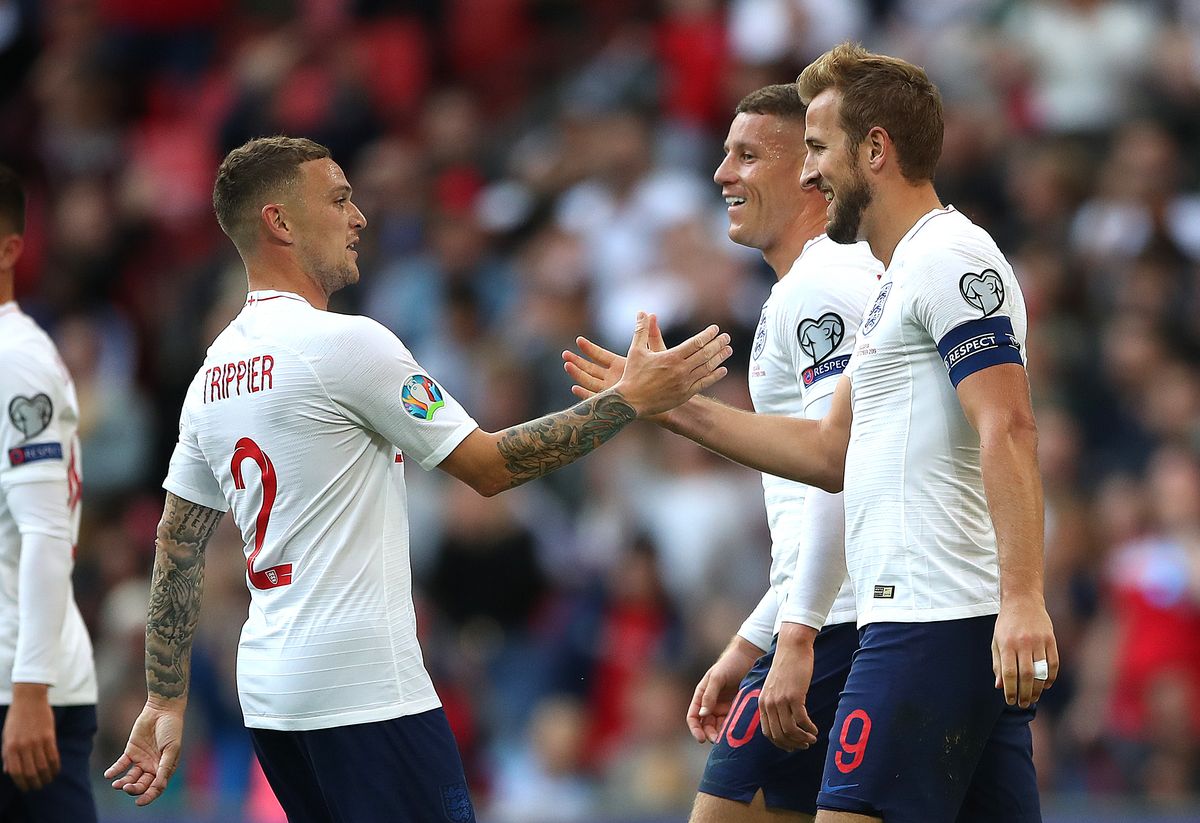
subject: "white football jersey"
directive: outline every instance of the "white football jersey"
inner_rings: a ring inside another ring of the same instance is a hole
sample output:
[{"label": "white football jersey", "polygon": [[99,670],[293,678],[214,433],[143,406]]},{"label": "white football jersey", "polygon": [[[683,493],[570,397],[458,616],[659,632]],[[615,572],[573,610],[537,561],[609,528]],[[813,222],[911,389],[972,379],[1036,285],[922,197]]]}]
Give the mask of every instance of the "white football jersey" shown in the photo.
[{"label": "white football jersey", "polygon": [[425,372],[393,333],[371,319],[317,310],[294,293],[252,291],[240,315],[215,339],[183,402],[179,440],[163,487],[177,496],[214,509],[230,510],[243,535],[251,604],[239,645],[236,680],[247,727],[283,730],[306,730],[379,721],[422,712],[440,706],[418,647],[412,598],[404,463],[413,459],[425,470],[437,465],[478,426],[456,401]]},{"label": "white football jersey", "polygon": [[[825,405],[818,402],[831,396],[852,352],[856,328],[877,288],[882,266],[864,242],[842,247],[822,234],[808,242],[786,276],[777,282],[764,305],[754,340],[749,369],[749,389],[756,413],[815,419],[822,417]],[[805,499],[809,486],[768,474],[761,475],[772,544],[770,581],[780,608],[773,628],[777,633],[796,563]],[[846,580],[825,623],[849,622],[855,619],[854,591]]]},{"label": "white football jersey", "polygon": [[1010,266],[988,234],[950,206],[924,215],[900,241],[861,327],[847,373],[852,385],[853,419],[845,470],[846,547],[848,570],[856,589],[859,625],[878,621],[929,622],[992,614],[999,611],[998,559],[995,535],[984,494],[978,434],[966,419],[955,390],[959,381],[971,373],[998,363],[1024,363],[1026,312],[1020,288]]},{"label": "white football jersey", "polygon": [[0,441],[0,704],[11,704],[13,682],[52,682],[48,701],[55,706],[95,704],[97,695],[91,643],[72,591],[68,593],[60,641],[54,661],[16,661],[19,625],[18,602],[18,575],[22,538],[5,498],[17,484],[66,479],[70,519],[67,536],[73,548],[77,540],[80,514],[81,462],[77,431],[79,412],[74,384],[51,339],[13,301],[0,305]]}]

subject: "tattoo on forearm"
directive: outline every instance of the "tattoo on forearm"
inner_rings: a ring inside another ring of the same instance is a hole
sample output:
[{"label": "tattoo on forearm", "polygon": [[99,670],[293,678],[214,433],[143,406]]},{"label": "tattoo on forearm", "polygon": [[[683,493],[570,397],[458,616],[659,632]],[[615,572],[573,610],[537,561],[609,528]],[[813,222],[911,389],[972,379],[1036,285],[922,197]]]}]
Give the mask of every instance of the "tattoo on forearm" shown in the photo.
[{"label": "tattoo on forearm", "polygon": [[597,395],[569,409],[516,426],[507,431],[499,443],[498,448],[512,477],[510,487],[514,487],[564,466],[589,453],[610,439],[637,417],[635,409],[617,392],[606,392]]},{"label": "tattoo on forearm", "polygon": [[204,573],[204,551],[222,516],[222,512],[195,504],[168,493],[162,519],[158,527],[155,559],[146,629],[146,662],[148,694],[165,699],[179,698],[187,693],[192,642],[200,610]]}]

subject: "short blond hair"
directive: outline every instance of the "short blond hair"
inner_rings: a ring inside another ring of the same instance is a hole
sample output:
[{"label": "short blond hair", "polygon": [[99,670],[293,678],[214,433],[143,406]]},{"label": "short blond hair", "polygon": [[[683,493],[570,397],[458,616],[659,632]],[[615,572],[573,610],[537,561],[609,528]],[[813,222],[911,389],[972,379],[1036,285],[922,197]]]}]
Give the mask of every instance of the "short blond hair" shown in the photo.
[{"label": "short blond hair", "polygon": [[843,43],[824,53],[804,69],[797,79],[798,92],[806,105],[825,90],[833,89],[841,94],[840,124],[847,135],[852,149],[859,146],[873,127],[882,127],[896,146],[900,170],[905,178],[914,182],[932,180],[942,149],[944,126],[943,106],[939,91],[922,68],[901,59],[873,53],[856,43]]}]

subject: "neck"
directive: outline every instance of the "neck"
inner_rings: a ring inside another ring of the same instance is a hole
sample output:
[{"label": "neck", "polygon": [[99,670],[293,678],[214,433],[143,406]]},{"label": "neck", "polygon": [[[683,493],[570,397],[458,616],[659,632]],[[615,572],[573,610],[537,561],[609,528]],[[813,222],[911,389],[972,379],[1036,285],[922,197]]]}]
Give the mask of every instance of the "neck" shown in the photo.
[{"label": "neck", "polygon": [[14,273],[11,269],[9,270],[0,271],[0,304],[6,303],[15,299],[14,280]]},{"label": "neck", "polygon": [[327,311],[329,295],[315,283],[311,277],[289,261],[268,263],[258,260],[246,261],[248,291],[273,290],[293,293],[302,297],[315,308]]},{"label": "neck", "polygon": [[920,218],[932,210],[943,207],[930,180],[913,185],[906,182],[892,187],[878,186],[870,211],[875,218],[870,220],[864,215],[863,235],[870,246],[873,254],[887,268],[890,264],[897,245]]},{"label": "neck", "polygon": [[776,274],[777,280],[782,280],[788,273],[808,242],[821,234],[825,231],[825,208],[824,197],[819,197],[819,205],[803,209],[782,235],[777,243],[771,247],[762,249],[764,259]]}]

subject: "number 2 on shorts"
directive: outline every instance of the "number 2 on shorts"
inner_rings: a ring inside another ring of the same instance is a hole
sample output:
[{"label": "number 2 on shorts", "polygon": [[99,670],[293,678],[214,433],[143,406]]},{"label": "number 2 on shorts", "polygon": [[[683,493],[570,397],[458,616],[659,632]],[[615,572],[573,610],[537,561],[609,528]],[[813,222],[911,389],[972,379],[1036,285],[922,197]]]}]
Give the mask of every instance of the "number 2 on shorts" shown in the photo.
[{"label": "number 2 on shorts", "polygon": [[[848,774],[862,764],[871,729],[871,720],[868,714],[862,709],[857,709],[848,714],[842,726],[839,740],[841,748],[835,754],[835,766],[844,774]],[[852,742],[848,741],[851,731],[852,722],[857,719],[861,722],[856,739]]]},{"label": "number 2 on shorts", "polygon": [[255,523],[255,547],[245,562],[251,584],[256,588],[262,590],[289,585],[292,581],[292,564],[288,563],[270,567],[261,571],[255,571],[253,563],[263,548],[267,528],[277,491],[277,479],[272,462],[255,441],[245,436],[237,442],[230,465],[235,487],[240,490],[246,489],[241,465],[244,460],[250,459],[259,467],[263,498]]}]

